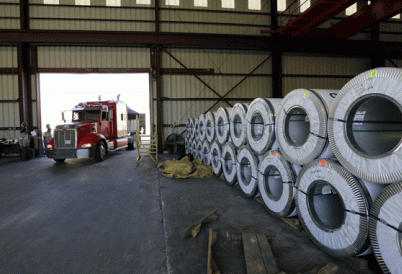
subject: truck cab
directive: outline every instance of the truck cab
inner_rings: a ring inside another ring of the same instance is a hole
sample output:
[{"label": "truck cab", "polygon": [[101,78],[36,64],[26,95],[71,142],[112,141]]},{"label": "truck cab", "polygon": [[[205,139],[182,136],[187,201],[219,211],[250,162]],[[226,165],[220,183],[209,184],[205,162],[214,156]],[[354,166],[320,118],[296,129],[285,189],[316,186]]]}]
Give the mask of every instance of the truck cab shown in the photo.
[{"label": "truck cab", "polygon": [[72,109],[72,122],[56,126],[54,132],[54,138],[49,141],[48,148],[48,157],[53,159],[57,162],[63,162],[68,158],[76,159],[87,158],[93,158],[99,162],[105,159],[108,152],[125,148],[130,149],[134,149],[134,138],[128,130],[129,121],[128,120],[128,108],[126,103],[122,101],[95,101],[91,102],[84,102],[79,104]]}]

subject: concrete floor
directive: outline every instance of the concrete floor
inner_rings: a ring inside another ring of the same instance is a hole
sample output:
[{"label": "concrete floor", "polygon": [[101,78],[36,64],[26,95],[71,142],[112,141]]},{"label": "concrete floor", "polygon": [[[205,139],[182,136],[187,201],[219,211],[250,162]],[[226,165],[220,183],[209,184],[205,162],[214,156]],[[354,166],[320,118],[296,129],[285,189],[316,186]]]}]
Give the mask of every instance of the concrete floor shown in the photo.
[{"label": "concrete floor", "polygon": [[[132,151],[113,152],[104,162],[97,163],[93,160],[68,160],[63,164],[56,164],[53,160],[42,157],[25,162],[0,160],[0,273],[206,273],[208,236],[208,229],[226,229],[232,231],[253,230],[267,235],[280,270],[288,274],[305,272],[317,266],[323,266],[329,262],[335,262],[341,269],[339,273],[355,273],[345,261],[340,261],[327,255],[314,246],[304,234],[291,228],[283,222],[270,216],[262,205],[255,200],[245,198],[240,190],[215,177],[205,179],[177,180],[164,178],[152,160],[147,156],[138,166],[135,160],[136,153]],[[197,238],[180,239],[183,230],[217,206],[219,219],[204,227]],[[161,155],[161,162],[174,156]]]}]

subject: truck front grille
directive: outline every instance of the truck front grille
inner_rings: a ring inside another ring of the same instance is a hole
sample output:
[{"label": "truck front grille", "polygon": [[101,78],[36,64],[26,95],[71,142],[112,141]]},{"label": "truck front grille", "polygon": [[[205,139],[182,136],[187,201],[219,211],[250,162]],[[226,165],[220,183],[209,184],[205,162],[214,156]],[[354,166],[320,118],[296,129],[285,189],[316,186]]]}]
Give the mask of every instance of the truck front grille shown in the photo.
[{"label": "truck front grille", "polygon": [[65,130],[64,129],[62,130],[55,130],[54,133],[54,142],[55,148],[68,149],[77,148],[77,130],[73,129],[69,129]]}]

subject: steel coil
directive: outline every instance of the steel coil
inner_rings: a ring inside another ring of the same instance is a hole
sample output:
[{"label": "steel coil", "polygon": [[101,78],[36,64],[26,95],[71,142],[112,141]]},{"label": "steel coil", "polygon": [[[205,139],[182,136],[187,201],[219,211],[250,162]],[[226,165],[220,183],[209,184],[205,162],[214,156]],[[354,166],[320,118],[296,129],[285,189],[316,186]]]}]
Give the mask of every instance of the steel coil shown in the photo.
[{"label": "steel coil", "polygon": [[233,145],[237,148],[239,148],[247,143],[247,125],[248,125],[246,117],[249,104],[236,103],[233,107],[230,113],[230,134]]},{"label": "steel coil", "polygon": [[237,178],[240,186],[246,197],[253,197],[257,195],[258,191],[258,166],[259,162],[258,158],[251,150],[248,146],[242,146],[239,150],[237,156],[237,161],[236,165],[237,171]]},{"label": "steel coil", "polygon": [[216,176],[220,176],[222,173],[222,160],[221,162],[222,150],[221,145],[216,141],[214,141],[211,145],[211,165],[214,171],[214,173]]},{"label": "steel coil", "polygon": [[368,215],[371,203],[374,198],[371,194],[375,192],[375,185],[370,185],[370,190],[336,161],[332,160],[321,160],[315,160],[303,167],[297,179],[296,186],[297,191],[296,196],[296,205],[299,218],[304,229],[315,244],[327,253],[333,256],[339,257],[352,256],[361,254],[369,249],[368,230]]},{"label": "steel coil", "polygon": [[196,154],[196,158],[201,161],[203,160],[203,141],[202,143],[199,139],[197,142],[196,140],[196,147],[197,151]]},{"label": "steel coil", "polygon": [[295,205],[295,190],[293,186],[296,182],[297,175],[300,171],[302,167],[291,164],[283,157],[279,151],[268,151],[261,159],[259,164],[258,179],[259,192],[270,214],[276,217],[281,217],[296,216]]},{"label": "steel coil", "polygon": [[226,182],[230,185],[234,185],[237,181],[237,172],[236,163],[237,155],[236,150],[233,144],[229,143],[226,143],[222,148],[222,166],[223,172]]},{"label": "steel coil", "polygon": [[379,68],[367,71],[355,77],[344,86],[335,99],[331,108],[329,120],[329,140],[334,153],[343,166],[356,176],[365,180],[383,184],[398,182],[402,180],[402,95],[401,91],[402,81],[402,70],[395,68]]},{"label": "steel coil", "polygon": [[188,156],[189,155],[192,153],[192,140],[188,137],[186,137],[185,140],[185,152]]},{"label": "steel coil", "polygon": [[191,119],[187,119],[186,124],[186,137],[189,138],[190,138],[191,133],[190,131],[190,127]]},{"label": "steel coil", "polygon": [[206,134],[206,138],[208,141],[208,142],[212,143],[212,142],[215,138],[215,131],[216,133],[215,126],[215,122],[216,112],[208,112],[206,115],[205,122]]},{"label": "steel coil", "polygon": [[200,136],[199,121],[197,118],[194,118],[194,139],[198,141]]},{"label": "steel coil", "polygon": [[194,140],[192,140],[192,146],[191,150],[193,158],[197,158],[197,142],[194,138]]},{"label": "steel coil", "polygon": [[338,91],[336,90],[316,90],[296,89],[289,93],[283,100],[281,104],[280,110],[277,114],[276,123],[276,135],[280,151],[286,159],[292,163],[299,165],[304,165],[318,158],[332,158],[334,156],[330,147],[327,132],[327,125],[329,109],[332,102]]},{"label": "steel coil", "polygon": [[230,118],[229,114],[231,110],[231,108],[226,108],[220,107],[217,112],[216,117],[215,123],[215,127],[216,133],[215,131],[217,141],[222,145],[223,145],[228,141],[230,134]]},{"label": "steel coil", "polygon": [[203,155],[202,160],[205,164],[210,165],[211,165],[211,154],[210,147],[211,147],[208,141],[206,140],[204,140],[202,147],[202,153]]},{"label": "steel coil", "polygon": [[206,138],[206,128],[205,126],[206,118],[204,114],[201,114],[199,117],[199,137],[200,141],[202,141],[203,142]]},{"label": "steel coil", "polygon": [[371,216],[369,226],[370,234],[370,238],[376,258],[384,274],[402,274],[402,209],[401,205],[402,201],[402,182],[399,182],[386,187],[376,200],[371,211]]},{"label": "steel coil", "polygon": [[190,139],[194,139],[195,134],[194,129],[194,125],[195,121],[194,118],[190,118],[189,127],[189,132],[188,137],[189,135]]},{"label": "steel coil", "polygon": [[246,129],[247,133],[248,144],[254,153],[258,155],[263,155],[266,151],[271,150],[276,150],[277,146],[275,140],[275,117],[280,105],[282,99],[257,98],[252,101],[249,107],[247,112],[246,119],[248,124]]}]

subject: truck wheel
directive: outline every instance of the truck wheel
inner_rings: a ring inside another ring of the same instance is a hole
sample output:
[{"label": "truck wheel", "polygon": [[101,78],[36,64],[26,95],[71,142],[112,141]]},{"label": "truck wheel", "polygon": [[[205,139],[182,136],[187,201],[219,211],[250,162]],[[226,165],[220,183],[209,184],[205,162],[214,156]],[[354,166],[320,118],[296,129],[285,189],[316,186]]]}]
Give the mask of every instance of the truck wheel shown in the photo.
[{"label": "truck wheel", "polygon": [[58,163],[64,163],[65,159],[53,159]]},{"label": "truck wheel", "polygon": [[96,150],[95,159],[96,162],[100,162],[104,160],[105,159],[107,154],[107,150],[104,142],[102,141],[100,141],[97,146]]},{"label": "truck wheel", "polygon": [[134,150],[135,148],[135,141],[136,141],[134,136],[133,140],[132,138],[130,142],[130,139],[128,145],[127,150]]}]

